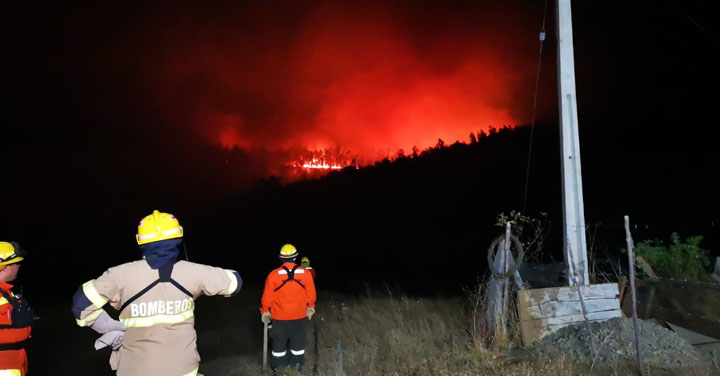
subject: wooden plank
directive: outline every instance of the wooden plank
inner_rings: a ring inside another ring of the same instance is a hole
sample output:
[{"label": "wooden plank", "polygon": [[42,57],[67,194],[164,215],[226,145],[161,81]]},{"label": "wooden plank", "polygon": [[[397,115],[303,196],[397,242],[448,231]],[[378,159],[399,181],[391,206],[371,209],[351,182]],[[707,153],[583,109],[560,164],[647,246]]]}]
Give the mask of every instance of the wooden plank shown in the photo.
[{"label": "wooden plank", "polygon": [[[564,327],[575,324],[580,324],[585,320],[582,314],[559,317],[542,319],[526,320],[520,322],[521,332],[524,346],[527,346],[551,333],[552,333]],[[588,318],[591,322],[596,321],[603,321],[618,317],[622,317],[622,313],[619,308],[614,310],[598,312],[588,314]]]},{"label": "wooden plank", "polygon": [[647,261],[641,256],[636,256],[636,260],[637,262],[645,272],[651,279],[656,281],[660,279],[658,277],[654,272],[654,271]]},{"label": "wooden plank", "polygon": [[[580,314],[576,314],[538,319],[527,320],[538,324],[539,325],[559,325],[570,324],[585,321],[581,312]],[[618,307],[617,309],[588,313],[588,320],[593,321],[602,321],[613,318],[623,316],[621,311]]]},{"label": "wooden plank", "polygon": [[[576,287],[558,287],[550,288],[518,291],[518,313],[523,343],[528,345],[550,333],[563,327],[585,320],[578,292]],[[620,306],[618,285],[614,283],[596,285],[580,286],[586,306],[587,318],[591,321],[602,321],[617,317],[622,317]]]},{"label": "wooden plank", "polygon": [[[520,299],[524,299],[536,303],[548,301],[572,301],[579,300],[578,294],[575,286],[559,287],[527,290],[519,292],[518,295]],[[607,283],[594,285],[580,286],[583,296],[585,300],[618,298],[619,292],[617,283]]]},{"label": "wooden plank", "polygon": [[[582,307],[579,301],[560,302],[558,301],[550,301],[537,304],[532,304],[528,306],[526,311],[530,319],[538,319],[579,314],[582,314]],[[586,301],[586,309],[588,313],[620,309],[618,298],[612,298],[610,299],[595,299]]]}]

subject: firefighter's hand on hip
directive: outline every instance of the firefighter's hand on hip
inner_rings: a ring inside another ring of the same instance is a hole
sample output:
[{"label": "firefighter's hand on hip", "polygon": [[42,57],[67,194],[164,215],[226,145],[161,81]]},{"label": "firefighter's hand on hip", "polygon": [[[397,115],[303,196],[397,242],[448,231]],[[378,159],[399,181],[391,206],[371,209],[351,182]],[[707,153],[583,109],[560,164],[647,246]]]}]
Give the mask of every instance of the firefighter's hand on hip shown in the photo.
[{"label": "firefighter's hand on hip", "polygon": [[315,308],[313,307],[308,307],[307,310],[307,318],[310,320],[315,313]]}]

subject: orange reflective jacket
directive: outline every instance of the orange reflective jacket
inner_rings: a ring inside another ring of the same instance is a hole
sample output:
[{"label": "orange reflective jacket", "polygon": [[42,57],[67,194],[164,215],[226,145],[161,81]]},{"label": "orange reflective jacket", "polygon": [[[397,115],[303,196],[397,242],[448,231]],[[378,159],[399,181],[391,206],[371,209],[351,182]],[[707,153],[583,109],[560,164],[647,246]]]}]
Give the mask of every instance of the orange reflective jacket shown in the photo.
[{"label": "orange reflective jacket", "polygon": [[[270,272],[266,280],[262,300],[261,314],[270,311],[271,319],[280,320],[296,320],[306,317],[307,307],[315,307],[316,293],[314,283],[312,276],[306,269],[293,263],[284,263],[282,266]],[[292,280],[288,278],[288,272],[292,272],[295,267]]]},{"label": "orange reflective jacket", "polygon": [[[27,373],[27,358],[25,350],[22,343],[30,337],[31,331],[31,326],[20,328],[11,328],[13,306],[0,294],[0,348],[11,348],[6,350],[0,350],[0,370],[19,370],[22,376]],[[11,291],[13,286],[7,283],[0,282],[0,287],[12,297],[16,297]]]},{"label": "orange reflective jacket", "polygon": [[304,268],[308,271],[309,271],[313,278],[313,280],[316,280],[316,272],[314,268],[310,267],[309,267]]}]

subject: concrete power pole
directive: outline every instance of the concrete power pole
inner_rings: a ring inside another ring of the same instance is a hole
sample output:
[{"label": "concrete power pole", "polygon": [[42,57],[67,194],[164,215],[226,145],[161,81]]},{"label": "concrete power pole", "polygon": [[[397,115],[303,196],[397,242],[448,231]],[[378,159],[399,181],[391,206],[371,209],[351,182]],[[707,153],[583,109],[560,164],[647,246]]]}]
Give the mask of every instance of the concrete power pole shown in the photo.
[{"label": "concrete power pole", "polygon": [[562,176],[564,255],[566,264],[569,268],[568,281],[569,285],[573,285],[573,279],[570,275],[574,274],[578,285],[589,285],[587,253],[580,156],[576,94],[573,43],[571,5],[570,0],[557,0],[558,71],[559,97],[559,108],[561,131],[561,160]]}]

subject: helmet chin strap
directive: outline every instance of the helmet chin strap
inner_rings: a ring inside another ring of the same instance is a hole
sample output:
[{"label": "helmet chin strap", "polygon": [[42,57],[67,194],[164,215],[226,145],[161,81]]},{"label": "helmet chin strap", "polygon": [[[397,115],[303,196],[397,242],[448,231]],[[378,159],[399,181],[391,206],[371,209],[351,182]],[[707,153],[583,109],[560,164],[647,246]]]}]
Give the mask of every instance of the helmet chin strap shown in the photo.
[{"label": "helmet chin strap", "polygon": [[188,254],[185,243],[184,239],[182,243],[184,253],[186,257],[186,261],[189,261]]}]

